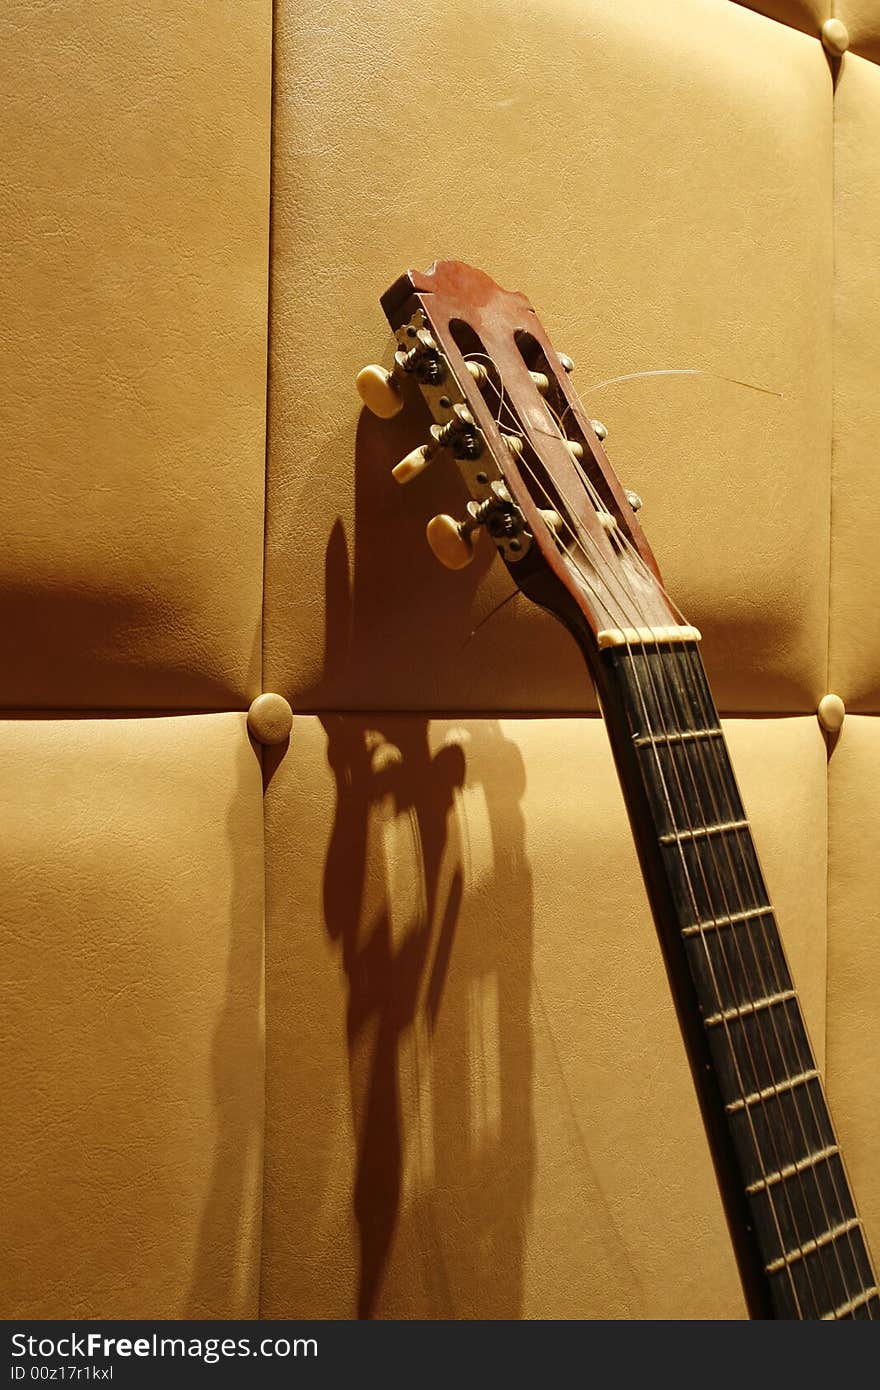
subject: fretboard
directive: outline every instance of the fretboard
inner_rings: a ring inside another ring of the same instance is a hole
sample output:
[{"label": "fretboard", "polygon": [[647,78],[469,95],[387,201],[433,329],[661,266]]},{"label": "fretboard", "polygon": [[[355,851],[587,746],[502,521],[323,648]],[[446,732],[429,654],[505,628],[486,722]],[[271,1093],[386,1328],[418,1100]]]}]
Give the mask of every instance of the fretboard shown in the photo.
[{"label": "fretboard", "polygon": [[697,644],[677,642],[655,647],[613,647],[601,652],[600,693],[719,1174],[720,1185],[753,1313],[780,1319],[880,1318],[880,1297],[810,1042]]}]

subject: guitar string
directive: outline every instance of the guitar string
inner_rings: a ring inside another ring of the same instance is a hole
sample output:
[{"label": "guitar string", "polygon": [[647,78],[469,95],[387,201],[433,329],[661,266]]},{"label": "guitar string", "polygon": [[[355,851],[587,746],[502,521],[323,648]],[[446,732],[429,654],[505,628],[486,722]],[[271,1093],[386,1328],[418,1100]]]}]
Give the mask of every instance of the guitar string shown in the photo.
[{"label": "guitar string", "polygon": [[[790,1004],[798,1004],[793,1000],[785,1000],[783,1004],[791,1047],[784,1046],[773,1007],[766,1011],[780,1060],[789,1074],[792,1051],[795,1057],[796,1075],[809,1069],[806,1064],[813,1060],[809,1057],[809,1042],[807,1038],[808,1057],[804,1058],[801,1038],[791,1024]],[[808,1198],[809,1187],[813,1186],[821,1208],[825,1232],[831,1231],[833,1224],[817,1171],[812,1166],[806,1171],[798,1171],[799,1185],[810,1225],[815,1226],[812,1205]],[[695,678],[688,683],[693,712],[697,714],[697,705],[705,722],[711,716],[702,698],[695,699],[696,692],[702,685],[696,678],[698,657],[695,649],[686,653],[684,662],[679,661],[679,670]],[[717,779],[721,782],[729,820],[735,820],[734,804],[722,774],[724,765],[717,741],[713,741],[709,756],[713,759]],[[800,1087],[789,1089],[789,1097],[797,1126],[800,1131],[806,1157],[811,1151],[799,1093]],[[751,855],[743,851],[743,837],[748,831],[736,829],[736,842],[748,882],[748,888],[757,903],[756,885],[752,871]],[[775,993],[780,991],[781,982],[770,944],[765,913],[758,918],[767,957],[775,983]],[[719,822],[722,818],[712,779],[708,774],[704,750],[697,740],[697,756],[714,807],[713,814]],[[848,1227],[845,1234],[854,1273],[861,1293],[866,1291],[859,1261],[856,1256],[852,1226]],[[738,877],[729,839],[723,836],[725,854],[740,904],[744,908],[741,885]],[[747,931],[751,953],[760,981],[764,998],[768,995],[765,976],[752,931]],[[849,1298],[851,1294],[850,1276],[844,1267],[837,1241],[831,1243],[842,1286]],[[835,1204],[845,1218],[846,1204],[842,1202],[833,1163],[829,1161],[826,1165]],[[632,558],[647,579],[653,580],[653,573],[624,533],[621,539],[632,554]],[[811,1087],[806,1085],[806,1098],[816,1134],[822,1136],[822,1127]],[[732,923],[731,934],[744,975],[745,963],[739,933]],[[779,1107],[793,1160],[796,1156],[792,1142],[792,1131],[781,1103]],[[833,1306],[835,1301],[825,1263],[820,1256],[820,1266]],[[690,759],[686,758],[686,763],[697,800],[701,801]],[[763,1031],[764,1019],[755,1018],[755,1024],[766,1050],[767,1046]],[[575,465],[588,491],[593,491],[588,478],[575,460]],[[772,1085],[774,1097],[779,1099],[779,1083],[774,1079]],[[719,883],[726,901],[723,879],[719,874]],[[824,1119],[831,1124],[826,1102]],[[575,391],[579,405],[583,408],[583,403]],[[832,1133],[836,1144],[836,1135],[831,1125]],[[682,618],[681,610],[673,605]],[[868,1307],[868,1316],[874,1318]],[[674,757],[670,749],[670,759]]]},{"label": "guitar string", "polygon": [[[767,1011],[779,1056],[788,1073],[792,1051],[795,1057],[796,1075],[816,1067],[810,1055],[809,1040],[806,1039],[808,1056],[804,1057],[801,1036],[791,1026],[790,1005],[794,1004],[800,1015],[797,1000],[785,1000],[783,1006],[789,1028],[790,1048],[784,1046],[773,1007]],[[722,812],[704,755],[705,751],[697,740],[697,756],[713,805],[713,814],[718,822],[724,814],[732,821],[738,818],[735,812],[735,804],[723,773],[724,765],[717,741],[713,741],[709,755],[715,763],[716,780],[720,783],[727,810]],[[683,653],[684,659],[678,661],[679,671],[685,675],[693,712],[699,714],[707,724],[711,721],[713,704],[708,688],[698,678],[697,654],[695,650]],[[821,1207],[825,1232],[830,1231],[833,1224],[817,1172],[811,1166],[808,1177],[802,1172],[800,1186],[805,1205],[813,1225],[811,1204],[807,1201],[807,1183],[813,1183]],[[774,983],[774,992],[780,992],[782,982],[770,944],[766,920],[767,914],[761,914],[758,919],[766,953]],[[736,842],[748,882],[748,889],[757,903],[756,885],[752,870],[752,856],[743,850],[742,836],[748,834],[748,830],[736,829]],[[799,1094],[800,1087],[789,1090],[790,1100],[806,1153],[811,1151]],[[851,1225],[845,1233],[854,1273],[859,1285],[859,1293],[867,1292],[855,1250]],[[752,932],[747,931],[753,961],[756,966],[761,988],[765,997],[771,992],[767,990],[764,971]],[[843,1218],[846,1219],[846,1204],[841,1201],[834,1165],[830,1161],[826,1164],[835,1203]],[[634,561],[647,579],[654,580],[654,575],[624,532],[622,538]],[[725,852],[733,883],[737,890],[743,909],[742,895],[730,842],[727,837],[723,836]],[[851,1296],[849,1275],[844,1268],[837,1240],[831,1242],[843,1289]],[[814,1130],[821,1140],[822,1128],[810,1084],[805,1089]],[[745,975],[745,962],[736,927],[732,924],[731,935],[736,945],[740,964]],[[588,477],[575,460],[575,465],[588,491],[593,491]],[[695,783],[691,761],[685,759],[698,802],[700,797]],[[829,1294],[833,1298],[826,1267],[820,1258],[820,1263]],[[781,1105],[780,1109],[789,1142],[792,1134]],[[778,1083],[773,1081],[773,1092],[778,1101]],[[826,1123],[831,1123],[826,1101],[825,1110]],[[584,409],[578,393],[572,388],[580,406]],[[701,691],[708,693],[709,709],[705,700]],[[764,1025],[756,1020],[759,1034]],[[873,1313],[868,1304],[868,1316],[873,1319]],[[684,617],[677,605],[673,605],[680,616]],[[562,417],[556,417],[562,431]],[[836,1135],[831,1124],[832,1135],[836,1144]],[[719,882],[724,893],[723,880],[719,877]],[[728,763],[728,771],[733,777],[732,768]]]},{"label": "guitar string", "polygon": [[[790,1000],[782,1001],[790,1036],[790,1046],[785,1046],[774,1006],[754,1017],[753,1022],[766,1059],[773,1098],[777,1101],[784,1140],[791,1161],[807,1156],[813,1151],[804,1120],[798,1088],[786,1088],[786,1101],[779,1102],[781,1081],[775,1076],[775,1069],[770,1063],[768,1025],[780,1061],[788,1078],[806,1070],[801,1045],[791,1025]],[[810,1194],[814,1186],[822,1212],[823,1232],[832,1229],[833,1224],[817,1173],[811,1168],[805,1171],[796,1170],[796,1181],[801,1194],[807,1222],[812,1229],[812,1239],[816,1238],[816,1219]],[[721,837],[739,912],[746,910],[741,878],[738,874],[729,838],[726,834]],[[713,805],[712,819],[718,824],[725,819],[716,797],[703,748],[697,740],[696,757]],[[686,700],[677,708],[659,644],[655,642],[662,679],[670,706],[676,716],[687,719]],[[733,915],[724,876],[720,871],[714,843],[710,841],[709,850],[721,895],[725,914],[729,917]],[[756,904],[758,899],[749,856],[743,849],[743,830],[735,828],[736,843],[748,881],[748,887]],[[697,785],[694,766],[689,756],[685,756],[684,763],[698,809],[706,824],[708,820],[703,803],[703,793]],[[760,983],[760,998],[770,995],[754,938],[748,928],[744,926]],[[749,978],[739,930],[731,923],[730,939],[744,982]],[[770,948],[764,916],[758,918],[777,987],[773,992],[780,992],[781,983]],[[834,1242],[833,1257],[837,1264],[842,1286],[849,1296],[850,1282],[842,1262],[839,1250]],[[724,940],[729,934],[721,929],[717,938],[725,969],[732,986],[733,980]],[[827,1268],[820,1256],[819,1266],[833,1306],[836,1301],[829,1280]],[[816,1133],[822,1132],[812,1094],[808,1088],[807,1095]],[[790,1215],[798,1246],[802,1253],[801,1221],[796,1218],[792,1208]],[[832,1164],[828,1164],[828,1171],[838,1207],[842,1207]],[[723,768],[720,751],[715,743],[711,752],[719,777]],[[792,1120],[800,1131],[801,1141],[799,1145],[785,1108],[786,1102],[790,1102],[793,1112]],[[728,795],[727,821],[739,819]],[[852,1236],[847,1232],[854,1269],[858,1272],[858,1262],[855,1257]],[[695,653],[687,652],[687,664],[695,668],[697,659]],[[669,748],[670,761],[675,767],[675,753]],[[791,1070],[792,1051],[796,1059],[795,1072]],[[641,561],[646,577],[651,576],[648,567]],[[692,698],[692,714],[697,715],[697,708]],[[708,712],[702,709],[703,718],[708,720]],[[752,986],[747,984],[747,992],[751,994]],[[762,1091],[768,1088],[756,1086],[756,1090]],[[809,1276],[809,1265],[805,1264],[804,1268]],[[774,1135],[774,1148],[779,1152]]]},{"label": "guitar string", "polygon": [[[787,1050],[783,1047],[776,1024],[776,1020],[771,1011],[771,1020],[774,1033],[776,1036],[777,1049],[781,1060],[787,1071],[789,1066],[788,1054]],[[663,661],[663,655],[660,650],[659,642],[655,640],[655,644],[660,665],[661,678],[666,687],[669,698],[670,707],[675,710],[675,702],[671,697],[669,686]],[[809,1148],[803,1122],[803,1117],[800,1111],[799,1102],[795,1096],[792,1101],[799,1125],[801,1129],[805,1147]],[[725,849],[727,856],[729,866],[731,869],[734,884],[740,892],[741,898],[741,891],[740,886],[736,878],[730,848],[729,842],[725,840]],[[694,792],[697,801],[701,802],[702,798],[694,778],[694,771],[692,765],[688,761],[687,766]],[[807,1195],[802,1179],[801,1181],[802,1195],[804,1198],[807,1217],[811,1224],[814,1224],[812,1210],[810,1205],[806,1199]],[[735,933],[732,933],[741,967],[743,967],[743,973],[745,976],[745,963],[738,937]],[[849,1285],[845,1273],[840,1265],[839,1252],[835,1247],[835,1257],[838,1261],[843,1285],[848,1291]],[[831,1229],[831,1224],[827,1217],[827,1209],[824,1202],[824,1197],[819,1187],[818,1194],[820,1198],[820,1202],[826,1215],[825,1230]],[[786,1137],[791,1145],[791,1130],[788,1123],[788,1119],[783,1110],[780,1111],[786,1131]],[[766,1037],[762,1030],[760,1023],[755,1022],[758,1029],[759,1036],[765,1052],[765,1056],[767,1056],[767,1041]],[[634,552],[639,562],[642,569],[645,570],[647,578],[653,583],[654,581],[654,576],[648,572],[646,567],[637,552]],[[679,786],[679,790],[683,792],[677,766],[674,761],[674,756],[670,751],[670,756]],[[726,952],[722,946],[722,953],[728,976],[733,987],[733,981],[729,967],[729,963],[726,958]],[[750,944],[752,948],[752,952],[756,959],[759,969],[759,973],[763,980],[763,972],[760,968],[760,963],[757,959],[757,955],[754,941],[750,939]],[[729,904],[726,899],[726,893],[722,876],[718,874],[719,885],[725,898],[725,905],[729,908]],[[706,770],[705,761],[702,755],[702,750],[698,750],[698,754],[704,773]],[[714,847],[711,847],[711,851],[714,862],[714,866],[717,873],[718,865],[717,857],[714,852]],[[774,1079],[772,1087],[775,1096],[778,1097],[778,1084]],[[831,1179],[836,1192],[836,1182],[834,1178],[833,1170],[829,1169]],[[593,491],[588,478],[584,477],[584,481],[589,491]],[[766,939],[766,923],[761,918],[763,931]],[[695,658],[693,653],[689,653],[689,658],[692,664]],[[798,1223],[796,1222],[792,1213],[793,1224],[797,1232]],[[601,501],[594,492],[597,504],[601,507]],[[715,751],[716,763],[719,762],[718,755],[718,751],[716,746]],[[700,861],[700,866],[705,878],[703,862],[702,861]],[[796,1050],[798,1056],[802,1056],[799,1047]],[[827,1272],[823,1265],[822,1271],[827,1277]],[[624,535],[623,539],[625,543],[628,543],[628,539]],[[711,782],[707,778],[707,783],[711,790]],[[811,1094],[809,1098],[812,1107],[813,1099]],[[718,939],[723,943],[723,933]],[[787,1007],[786,1005],[786,1018],[789,1019]],[[814,1119],[816,1119],[815,1108],[813,1105]],[[739,836],[739,831],[738,836],[737,844],[740,845]],[[852,1245],[852,1238],[850,1235],[850,1245]],[[542,486],[542,490],[546,494],[546,490]],[[649,674],[650,676],[650,664],[648,664]],[[775,1136],[771,1135],[774,1139],[774,1148],[775,1146]],[[858,1266],[854,1258],[854,1266]],[[808,1273],[808,1267],[804,1266],[805,1269]],[[829,1296],[831,1296],[831,1291],[829,1287]],[[559,417],[557,416],[557,423],[559,423]],[[769,1055],[768,1058],[768,1070],[769,1068]],[[652,686],[655,685],[652,678]],[[795,1151],[792,1147],[792,1155]],[[749,871],[750,882],[751,880],[751,875]],[[656,686],[654,692],[656,697]],[[802,1175],[798,1174],[800,1180]],[[560,433],[565,433],[560,429]],[[839,1205],[839,1195],[837,1198]],[[497,393],[497,387],[495,389]],[[508,410],[510,414],[509,406]]]},{"label": "guitar string", "polygon": [[[800,1098],[800,1091],[805,1091],[813,1129],[821,1145],[826,1142],[823,1136],[826,1125],[830,1128],[833,1140],[837,1145],[837,1137],[804,1023],[798,999],[784,1001],[783,1007],[789,1026],[789,1036],[797,1076],[813,1069],[824,1105],[824,1123],[820,1122],[820,1109],[816,1106],[811,1081],[789,1091],[789,1096],[805,1145],[809,1147]],[[828,1160],[826,1167],[834,1203],[839,1213],[838,1217],[831,1217],[817,1170],[813,1167],[804,1172],[804,1186],[812,1183],[821,1209],[826,1231],[830,1231],[836,1222],[850,1222],[854,1206],[848,1189],[843,1194],[849,1201],[842,1200],[834,1165]],[[699,678],[699,671],[692,653],[688,653],[681,664],[690,693],[704,715],[708,716],[705,695],[711,702],[711,694]],[[775,922],[775,915],[772,910],[758,917],[760,933],[772,979],[773,992],[780,992],[783,985],[770,940],[766,919],[770,917]],[[734,803],[719,750],[713,749],[711,754],[727,811],[718,813],[733,815]],[[867,1291],[856,1250],[852,1225],[844,1233],[860,1294]],[[743,852],[740,837],[748,832],[736,831],[750,892],[754,895],[757,887],[753,872],[752,855]],[[757,944],[749,931],[748,936],[752,957],[763,989],[768,992]],[[844,1269],[836,1239],[831,1243],[844,1290],[850,1298],[850,1277]],[[773,1026],[779,1051],[788,1069],[788,1049],[784,1049],[774,1020]],[[736,781],[732,766],[728,762],[727,769],[735,789]],[[791,1012],[793,1007],[799,1028],[791,1028]],[[707,779],[714,802],[712,777]],[[875,1316],[868,1305],[868,1318],[872,1320]],[[733,871],[733,861],[728,848],[728,855]],[[861,1222],[856,1213],[855,1217],[861,1229]]]},{"label": "guitar string", "polygon": [[[789,1058],[794,1052],[796,1075],[815,1069],[815,1060],[799,1006],[797,1012],[802,1034],[791,1028],[791,1007],[796,1005],[796,1000],[786,1000],[783,1006],[789,1026],[790,1049],[784,1046],[771,1009],[770,1019],[779,1053],[788,1071],[791,1065]],[[711,692],[700,678],[696,650],[681,653],[680,672],[684,674],[693,708],[707,722],[714,718]],[[725,765],[717,741],[712,741],[709,755],[715,764],[715,772],[727,809],[722,813],[715,794],[715,787],[711,776],[706,779],[717,819],[723,814],[734,820],[735,804],[724,773]],[[851,1219],[847,1214],[847,1207],[855,1211],[843,1161],[839,1155],[844,1174],[844,1195],[848,1200],[842,1202],[840,1187],[834,1165],[829,1162],[826,1169],[834,1202],[845,1222],[853,1219],[863,1232],[863,1257],[870,1259],[864,1239],[862,1223],[856,1212]],[[767,918],[776,919],[772,909],[758,916],[760,932],[776,993],[782,988],[782,982],[770,943]],[[815,1169],[803,1173],[802,1191],[806,1200],[808,1183],[812,1183],[822,1212],[826,1231],[831,1231],[835,1218],[830,1217],[825,1195]],[[738,828],[735,832],[738,848],[750,891],[757,900],[757,886],[754,875],[752,855],[743,851],[741,837],[747,834],[746,830]],[[849,1225],[844,1234],[861,1294],[874,1285],[865,1286],[855,1245],[854,1226]],[[796,1088],[791,1095],[792,1107],[806,1147],[808,1143],[801,1104],[800,1088]],[[807,1104],[816,1134],[821,1134],[823,1126],[810,1085],[805,1088]],[[748,938],[751,955],[761,982],[761,989],[767,994],[764,971],[754,938],[750,932]],[[816,1078],[824,1106],[824,1123],[830,1127],[836,1146],[837,1136],[827,1103],[821,1077],[817,1071]],[[833,1250],[843,1286],[849,1291],[849,1277],[843,1267],[838,1246],[835,1240]],[[634,560],[649,579],[653,575],[639,553],[631,546]],[[736,869],[729,841],[725,839],[725,850],[733,879],[736,883]],[[698,745],[697,752],[703,771],[707,772],[703,748]],[[735,787],[737,782],[729,761],[726,766]],[[868,1303],[866,1316],[873,1321],[874,1313]],[[785,953],[781,939],[777,937],[784,961]],[[778,1094],[777,1084],[773,1091]]]},{"label": "guitar string", "polygon": [[[719,983],[718,969],[709,952],[705,930],[707,913],[700,910],[696,901],[692,871],[685,857],[680,833],[691,827],[690,815],[677,767],[672,767],[688,826],[680,826],[671,804],[667,775],[660,763],[653,719],[648,710],[638,671],[638,658],[628,640],[626,645],[637,693],[669,816],[695,923],[699,925],[699,933],[717,1009],[721,1013],[725,1007]],[[725,1012],[722,1019],[727,1048],[738,1091],[742,1096],[762,1089],[752,1042],[743,1028],[742,1042],[745,1056],[741,1062],[733,1041],[729,1017]],[[776,1132],[767,1124],[767,1136],[775,1157],[771,1166],[764,1152],[764,1145],[758,1136],[753,1115],[750,1109],[746,1114],[747,1125],[760,1170],[765,1173],[772,1167],[776,1169],[783,1167]],[[697,865],[708,905],[709,922],[717,929],[716,909],[708,883],[706,866],[697,851]],[[726,953],[722,948],[721,959],[733,999],[738,1021],[742,1020],[742,998],[733,979]],[[768,1203],[780,1251],[789,1245],[782,1232],[775,1195],[768,1190]],[[801,1245],[798,1222],[791,1204],[791,1195],[786,1187],[778,1194],[786,1208],[800,1249]],[[662,709],[650,661],[646,659],[645,668],[658,710]],[[803,1300],[794,1283],[794,1273],[786,1269],[796,1307],[800,1314]],[[820,1309],[809,1269],[808,1281],[815,1311]],[[570,547],[562,545],[575,568],[583,575]],[[759,1034],[759,1040],[764,1049],[769,1074],[771,1070],[764,1037]],[[745,1084],[744,1067],[751,1071],[753,1085]],[[647,659],[647,642],[636,645]],[[663,736],[669,733],[662,715]],[[766,1100],[761,1095],[761,1108],[766,1112]],[[710,855],[715,856],[709,841]]]},{"label": "guitar string", "polygon": [[[785,1000],[783,1007],[789,1027],[790,1048],[784,1047],[773,1008],[767,1010],[778,1053],[787,1071],[790,1066],[789,1059],[793,1051],[798,1075],[815,1067],[808,1038],[805,1058],[801,1036],[791,1025],[790,1005],[794,1005],[802,1026],[802,1020],[798,1000]],[[720,786],[727,809],[723,813],[716,797],[715,784],[709,775],[704,750],[697,741],[697,755],[713,804],[713,813],[718,821],[724,815],[735,821],[735,804],[723,773],[724,765],[717,741],[713,741],[709,756],[714,761],[716,780]],[[685,660],[678,663],[687,680],[692,707],[707,723],[712,716],[711,692],[698,677],[696,650],[684,654]],[[833,1222],[817,1172],[811,1167],[808,1175],[802,1172],[801,1190],[807,1209],[811,1210],[807,1197],[808,1184],[813,1184],[821,1208],[826,1232],[832,1230]],[[770,944],[766,918],[768,914],[763,914],[758,918],[762,938],[774,985],[774,992],[780,992],[782,983]],[[743,850],[742,836],[748,834],[748,830],[736,829],[736,843],[748,883],[748,888],[757,902],[756,885],[752,869],[752,856]],[[789,1091],[792,1108],[807,1153],[810,1148],[799,1092],[801,1088],[797,1087]],[[855,1249],[853,1229],[850,1225],[845,1233],[853,1270],[859,1285],[859,1294],[867,1291]],[[848,1203],[842,1202],[834,1165],[829,1161],[826,1166],[834,1202],[845,1221]],[[764,971],[753,935],[749,930],[747,934],[752,957],[764,995],[768,995]],[[804,1088],[814,1131],[820,1137],[823,1130],[811,1087],[808,1083]],[[654,575],[624,532],[623,541],[631,553],[631,557],[646,578],[653,579]],[[850,1297],[849,1276],[844,1268],[837,1240],[831,1243],[843,1287]],[[724,835],[724,848],[734,885],[739,888],[736,867],[729,840]],[[746,967],[736,929],[732,925],[731,934],[737,946],[740,964]],[[825,1101],[825,1122],[830,1125],[835,1144],[838,1139]],[[589,479],[575,460],[576,467],[589,491]],[[780,1105],[789,1141],[792,1134]],[[773,1082],[774,1095],[778,1099],[778,1083]],[[583,404],[576,390],[572,388],[581,408]],[[827,1284],[828,1278],[824,1263],[820,1261]],[[688,758],[687,763],[693,783],[693,770]],[[819,1077],[820,1091],[824,1099],[824,1089]],[[868,1304],[868,1317],[873,1319],[873,1313]],[[708,693],[709,708],[702,692]],[[732,769],[728,761],[728,770],[735,781]],[[679,616],[685,617],[674,604]],[[561,428],[562,417],[557,417]],[[755,1025],[761,1030],[763,1023]],[[742,895],[740,890],[739,895],[742,907]]]},{"label": "guitar string", "polygon": [[[695,923],[699,924],[702,916],[697,906],[691,874],[684,853],[679,831],[685,828],[677,826],[676,817],[673,811],[665,774],[660,761],[654,736],[655,731],[648,712],[636,662],[634,658],[630,642],[626,638],[626,645],[646,726],[673,832],[681,861],[682,870],[688,893],[691,899]],[[723,1003],[713,962],[706,941],[705,932],[701,930],[700,935],[706,957],[707,970],[711,979],[722,1020],[730,1056],[742,1096],[749,1094],[743,1083],[743,1078],[739,1060],[732,1042],[728,1021],[723,1015]],[[767,1169],[751,1111],[747,1110],[747,1122],[760,1168],[764,1173]],[[577,533],[583,529],[560,490],[564,510],[569,512],[575,522],[575,530],[566,522],[566,528],[584,553],[585,558],[589,559],[583,540]],[[785,1242],[783,1238],[774,1196],[768,1188],[768,1202],[781,1249],[785,1250]],[[760,1091],[759,1078],[751,1045],[744,1027],[743,1040],[755,1082],[754,1090]],[[662,705],[660,701],[649,662],[646,661],[646,669],[653,691],[655,704],[664,724],[664,731],[668,734],[662,714]],[[791,1269],[786,1264],[786,1269],[796,1310],[801,1313],[801,1302]],[[595,592],[592,585],[582,571],[570,549],[563,542],[563,547],[581,578],[591,592]],[[704,884],[707,900],[711,906],[712,898],[706,878],[706,867],[698,853],[698,863]],[[691,831],[689,811],[677,769],[673,762],[673,767],[679,786],[679,793]],[[523,460],[534,481],[548,501],[552,501],[545,487],[537,477],[527,460]],[[499,426],[504,407],[504,389],[502,380],[500,391],[493,381],[492,385],[499,397],[498,418]],[[608,571],[621,589],[625,599],[622,609],[625,616],[629,602],[633,601],[633,596],[619,584],[610,568]],[[584,532],[584,536],[593,546],[599,555],[599,565],[608,568],[601,556],[598,547],[588,533]],[[772,1126],[768,1125],[768,1131],[772,1146],[778,1156],[778,1148]],[[722,952],[732,991],[734,991],[734,983],[726,957]],[[816,1309],[818,1312],[818,1301],[812,1288],[812,1281],[808,1270],[808,1280]],[[495,372],[500,376],[496,365],[487,354],[479,354],[489,360]],[[794,1230],[798,1231],[798,1224],[791,1209],[790,1216]],[[637,616],[642,620],[645,616],[635,599]],[[791,1208],[791,1197],[788,1191],[784,1190],[785,1201]],[[662,664],[659,642],[656,642],[657,652]],[[768,1074],[772,1074],[768,1056],[767,1058]],[[742,1015],[738,1005],[737,1013],[741,1021]],[[625,634],[626,622],[621,625]],[[602,606],[608,611],[607,605],[603,602]],[[522,431],[514,430],[522,437]],[[509,405],[507,413],[512,414]],[[766,1107],[762,1100],[762,1106]],[[642,643],[643,648],[647,645]]]}]

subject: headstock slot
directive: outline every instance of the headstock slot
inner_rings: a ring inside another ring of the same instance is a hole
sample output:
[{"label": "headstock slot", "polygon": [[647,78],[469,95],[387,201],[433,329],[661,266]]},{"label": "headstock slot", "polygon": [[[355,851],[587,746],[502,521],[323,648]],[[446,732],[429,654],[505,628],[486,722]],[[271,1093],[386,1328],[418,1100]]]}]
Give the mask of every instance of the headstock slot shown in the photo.
[{"label": "headstock slot", "polygon": [[[603,626],[632,626],[640,610],[645,582],[643,565],[633,569],[624,553],[623,539],[616,527],[608,528],[599,520],[603,514],[610,520],[606,500],[568,452],[570,441],[561,427],[559,416],[570,408],[559,388],[548,356],[532,334],[520,329],[511,335],[517,351],[505,351],[506,375],[475,328],[463,318],[450,319],[446,328],[465,365],[476,362],[485,370],[482,379],[467,378],[453,365],[478,419],[482,413],[472,397],[478,392],[503,443],[515,444],[516,452],[504,451],[495,461],[501,476],[526,518],[530,532],[544,553],[552,555],[568,579],[596,610]],[[579,427],[574,438],[588,458],[584,433]],[[537,385],[531,373],[540,373],[542,385]]]},{"label": "headstock slot", "polygon": [[[606,509],[613,512],[619,501],[607,481],[605,473],[594,458],[593,448],[599,442],[592,428],[587,431],[573,406],[566,374],[560,378],[557,360],[551,361],[543,346],[529,330],[518,329],[514,334],[515,344],[529,372],[546,377],[548,385],[542,395],[555,424],[562,436],[581,448],[580,466]],[[561,384],[564,379],[566,390]]]}]

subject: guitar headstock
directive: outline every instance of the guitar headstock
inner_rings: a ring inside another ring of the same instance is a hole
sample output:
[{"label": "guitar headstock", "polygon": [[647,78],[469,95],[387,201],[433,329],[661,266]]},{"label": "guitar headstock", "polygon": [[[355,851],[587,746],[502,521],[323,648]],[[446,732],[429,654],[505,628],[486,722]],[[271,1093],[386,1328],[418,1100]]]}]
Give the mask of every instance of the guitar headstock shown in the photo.
[{"label": "guitar headstock", "polygon": [[697,635],[682,625],[662,586],[656,563],[636,517],[639,499],[620,485],[602,446],[604,427],[589,418],[569,379],[573,363],[553,349],[529,301],[522,294],[503,291],[487,274],[459,262],[438,261],[427,272],[409,271],[394,283],[380,300],[398,341],[393,372],[371,365],[358,374],[358,389],[369,410],[386,419],[404,407],[401,387],[407,378],[416,382],[433,419],[429,439],[393,468],[397,482],[409,483],[427,467],[455,463],[471,497],[463,521],[443,514],[428,522],[427,539],[437,558],[451,569],[460,568],[472,559],[475,538],[482,527],[490,535],[516,584],[532,599],[556,613],[579,638],[602,646]]}]

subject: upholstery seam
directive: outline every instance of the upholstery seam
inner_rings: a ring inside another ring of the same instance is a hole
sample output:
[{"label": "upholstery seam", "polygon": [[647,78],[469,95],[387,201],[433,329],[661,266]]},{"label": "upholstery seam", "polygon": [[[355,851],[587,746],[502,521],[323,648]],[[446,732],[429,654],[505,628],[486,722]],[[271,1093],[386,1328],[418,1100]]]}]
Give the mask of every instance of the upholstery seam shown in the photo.
[{"label": "upholstery seam", "polygon": [[[830,378],[829,490],[826,667],[825,689],[830,691],[832,635],[832,594],[833,590],[835,459],[836,429],[836,362],[835,358],[837,311],[837,258],[836,235],[837,201],[836,170],[836,106],[837,84],[842,65],[829,64],[831,83],[831,147],[830,151],[831,213]],[[824,1077],[830,1092],[830,980],[831,838],[831,745],[827,743],[826,774],[826,863],[825,886],[825,944]],[[832,4],[832,17],[836,7]]]},{"label": "upholstery seam", "polygon": [[[457,720],[554,719],[558,720],[603,719],[598,708],[571,709],[547,707],[522,707],[498,708],[447,706],[434,707],[340,706],[299,706],[292,704],[293,718],[319,718],[325,714],[353,718],[412,718],[424,720]],[[799,709],[744,708],[740,709],[718,708],[722,720],[816,719],[815,705]],[[858,714],[880,714],[880,710],[857,710]]]},{"label": "upholstery seam", "polygon": [[[266,593],[270,460],[270,407],[272,396],[272,360],[275,179],[277,0],[270,0],[271,26],[269,76],[269,168],[266,303],[266,363],[263,544],[262,563],[260,642],[260,694],[264,691],[266,643]],[[261,809],[263,833],[263,995],[262,1004],[264,1040],[262,1139],[258,1255],[257,1263],[256,1316],[261,1319],[263,1308],[263,1279],[266,1242],[265,1199],[267,1169],[268,1067],[267,989],[268,971],[267,909],[268,905],[268,861],[266,835],[265,786]],[[260,747],[261,770],[264,766],[264,748]]]}]

